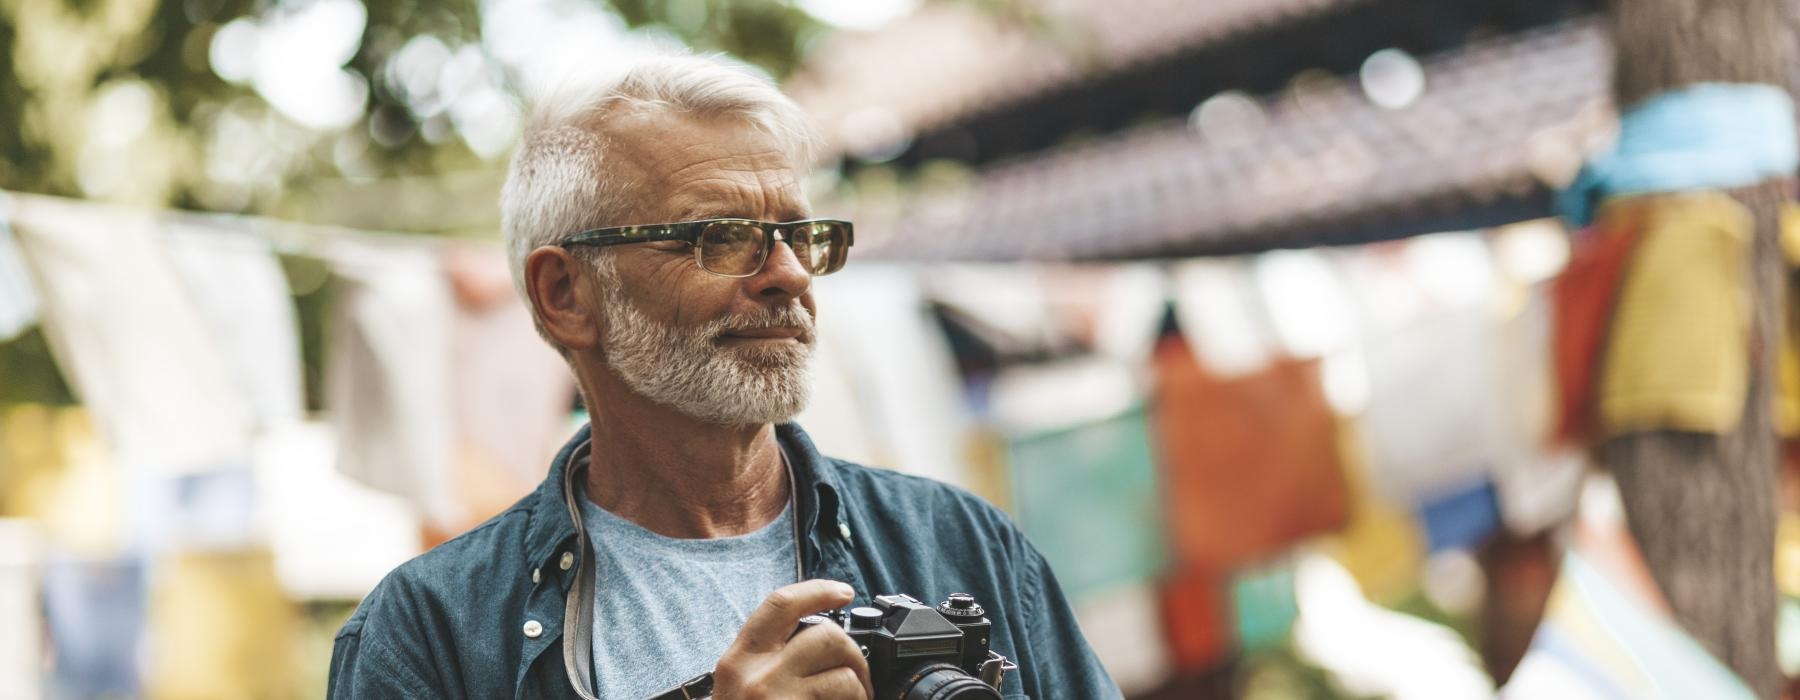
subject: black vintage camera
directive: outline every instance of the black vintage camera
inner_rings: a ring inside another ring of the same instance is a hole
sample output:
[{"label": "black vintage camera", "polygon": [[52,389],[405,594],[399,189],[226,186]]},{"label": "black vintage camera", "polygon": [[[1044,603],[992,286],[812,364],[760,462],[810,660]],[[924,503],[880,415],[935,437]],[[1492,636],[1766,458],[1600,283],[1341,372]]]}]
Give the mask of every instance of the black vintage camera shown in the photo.
[{"label": "black vintage camera", "polygon": [[1005,671],[1016,669],[1017,665],[989,649],[991,625],[982,607],[969,594],[953,593],[935,608],[904,594],[876,596],[873,607],[860,607],[801,618],[800,629],[820,624],[834,624],[842,627],[861,649],[867,659],[876,700],[1000,700],[999,689]]}]

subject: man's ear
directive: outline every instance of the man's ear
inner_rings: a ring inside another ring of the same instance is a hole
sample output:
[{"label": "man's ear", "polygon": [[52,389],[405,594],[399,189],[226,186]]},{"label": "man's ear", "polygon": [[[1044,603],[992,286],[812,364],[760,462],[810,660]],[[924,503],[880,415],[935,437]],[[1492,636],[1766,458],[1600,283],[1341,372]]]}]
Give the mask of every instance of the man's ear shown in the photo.
[{"label": "man's ear", "polygon": [[587,266],[562,247],[544,246],[533,250],[526,258],[523,277],[527,294],[531,302],[532,311],[543,328],[553,341],[573,352],[589,350],[599,346],[601,339],[598,320],[598,309],[593,307],[593,299],[579,286]]}]

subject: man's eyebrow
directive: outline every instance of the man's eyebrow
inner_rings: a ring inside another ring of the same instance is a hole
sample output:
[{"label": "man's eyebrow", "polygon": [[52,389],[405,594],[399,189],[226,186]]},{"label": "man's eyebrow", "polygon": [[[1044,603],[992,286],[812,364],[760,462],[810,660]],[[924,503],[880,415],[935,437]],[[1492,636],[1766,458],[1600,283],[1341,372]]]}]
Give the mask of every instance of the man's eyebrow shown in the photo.
[{"label": "man's eyebrow", "polygon": [[676,221],[680,222],[732,218],[750,218],[724,212],[724,210],[708,208],[704,206],[697,206],[681,210],[681,214]]},{"label": "man's eyebrow", "polygon": [[[695,205],[681,210],[678,218],[668,223],[721,219],[734,219],[759,220],[754,216],[749,216],[737,211],[721,208],[713,208],[706,205]],[[804,208],[797,207],[783,210],[775,222],[796,221],[811,218],[811,214]]]}]

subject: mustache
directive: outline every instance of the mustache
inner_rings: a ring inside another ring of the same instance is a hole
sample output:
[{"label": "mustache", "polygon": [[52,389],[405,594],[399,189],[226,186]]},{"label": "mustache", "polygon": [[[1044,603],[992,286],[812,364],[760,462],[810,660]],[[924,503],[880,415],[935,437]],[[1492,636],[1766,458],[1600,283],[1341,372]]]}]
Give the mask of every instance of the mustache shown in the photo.
[{"label": "mustache", "polygon": [[811,345],[815,335],[815,322],[812,315],[797,303],[791,305],[776,307],[763,307],[755,311],[726,317],[709,323],[706,335],[709,339],[728,333],[741,331],[783,327],[799,328],[801,332],[800,340]]}]

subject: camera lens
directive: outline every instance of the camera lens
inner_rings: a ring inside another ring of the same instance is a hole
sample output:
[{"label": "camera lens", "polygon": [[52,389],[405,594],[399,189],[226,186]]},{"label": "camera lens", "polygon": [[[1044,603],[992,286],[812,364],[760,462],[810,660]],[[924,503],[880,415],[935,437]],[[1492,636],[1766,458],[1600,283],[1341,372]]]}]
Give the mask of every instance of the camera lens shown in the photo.
[{"label": "camera lens", "polygon": [[951,664],[945,663],[935,663],[920,669],[905,686],[900,696],[901,700],[1001,700],[997,690]]}]

